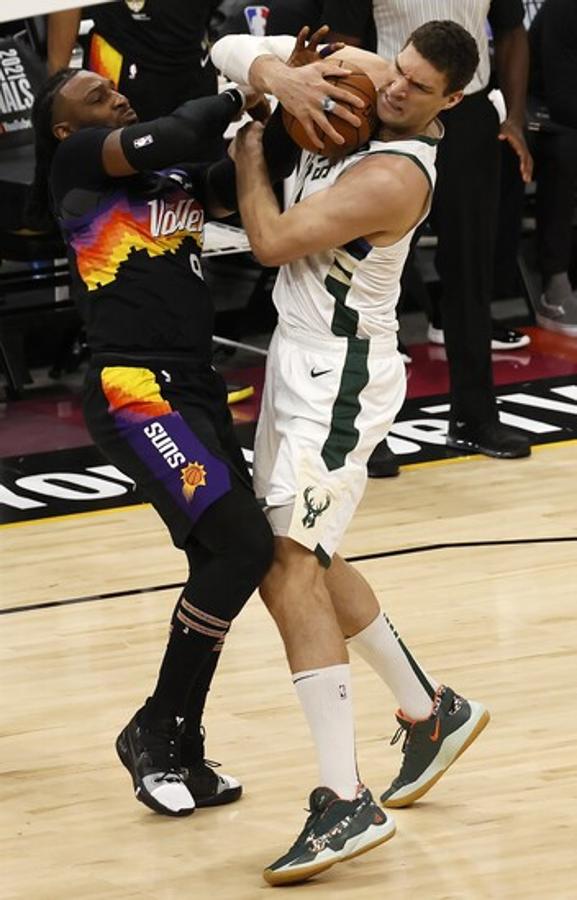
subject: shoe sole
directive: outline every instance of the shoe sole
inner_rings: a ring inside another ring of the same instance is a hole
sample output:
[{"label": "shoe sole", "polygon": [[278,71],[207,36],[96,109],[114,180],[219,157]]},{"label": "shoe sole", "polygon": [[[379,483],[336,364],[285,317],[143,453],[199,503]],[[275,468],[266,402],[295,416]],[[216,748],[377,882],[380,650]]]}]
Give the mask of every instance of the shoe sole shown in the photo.
[{"label": "shoe sole", "polygon": [[555,321],[537,314],[536,319],[537,323],[541,328],[565,335],[569,337],[577,337],[577,326],[565,325],[555,322]]},{"label": "shoe sole", "polygon": [[[380,798],[383,805],[387,808],[402,808],[410,805],[427,793],[481,733],[490,721],[490,714],[488,710],[484,709],[465,741],[450,758],[446,765],[438,771],[429,779],[414,790],[400,797],[393,797],[385,799],[386,791]],[[458,735],[460,729],[452,734]],[[450,740],[450,736],[446,740]]]},{"label": "shoe sole", "polygon": [[400,467],[392,468],[388,468],[385,464],[381,469],[377,464],[372,466],[368,470],[368,477],[375,479],[398,477],[400,474]]},{"label": "shoe sole", "polygon": [[383,828],[378,838],[365,844],[342,857],[327,859],[299,869],[294,868],[283,871],[277,871],[269,869],[264,869],[263,876],[266,882],[272,886],[292,884],[306,881],[337,864],[351,860],[390,840],[396,834],[396,824],[392,819],[388,819],[386,829]]},{"label": "shoe sole", "polygon": [[496,451],[490,448],[484,447],[476,443],[462,439],[454,439],[447,436],[445,443],[448,448],[463,451],[478,453],[494,458],[501,459],[517,459],[527,457],[531,455],[531,446],[529,445],[523,451]]},{"label": "shoe sole", "polygon": [[155,812],[168,816],[175,817],[183,817],[191,815],[196,808],[173,811],[164,806],[156,801],[154,797],[140,787],[136,781],[130,764],[132,755],[129,746],[128,741],[123,730],[118,737],[115,744],[116,750],[120,760],[128,771],[132,779],[135,797],[139,801]]},{"label": "shoe sole", "polygon": [[500,341],[495,339],[491,341],[491,351],[502,351],[509,350],[514,351],[526,347],[532,342],[528,335],[524,335],[521,339],[511,342]]}]

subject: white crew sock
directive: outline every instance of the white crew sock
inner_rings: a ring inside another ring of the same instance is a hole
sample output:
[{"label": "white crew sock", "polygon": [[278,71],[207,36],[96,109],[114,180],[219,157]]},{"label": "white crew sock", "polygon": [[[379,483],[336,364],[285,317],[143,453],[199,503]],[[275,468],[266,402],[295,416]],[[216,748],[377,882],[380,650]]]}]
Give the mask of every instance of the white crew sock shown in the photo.
[{"label": "white crew sock", "polygon": [[356,766],[354,725],[352,703],[350,667],[348,663],[293,673],[293,683],[307,719],[317,752],[320,774],[320,785],[332,788],[342,799],[351,799],[355,797],[359,780]]},{"label": "white crew sock", "polygon": [[431,714],[433,697],[438,685],[417,663],[403,644],[395,628],[384,614],[379,614],[374,621],[347,642],[375,671],[388,686],[395,697],[403,713],[411,719],[425,719]]}]

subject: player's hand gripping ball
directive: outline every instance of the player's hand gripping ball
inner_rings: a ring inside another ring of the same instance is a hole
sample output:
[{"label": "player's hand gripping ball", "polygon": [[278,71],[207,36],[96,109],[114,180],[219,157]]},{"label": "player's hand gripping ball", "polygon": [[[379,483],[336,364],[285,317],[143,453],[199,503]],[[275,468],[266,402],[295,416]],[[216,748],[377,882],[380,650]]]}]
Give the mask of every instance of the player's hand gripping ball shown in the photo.
[{"label": "player's hand gripping ball", "polygon": [[285,129],[293,141],[303,149],[333,159],[343,158],[368,142],[375,132],[378,122],[377,111],[377,93],[373,81],[356,65],[345,60],[330,59],[334,64],[350,70],[350,74],[343,77],[334,78],[328,77],[327,81],[355,94],[365,101],[365,107],[359,108],[351,105],[350,109],[361,121],[361,125],[356,127],[333,113],[327,111],[327,117],[334,128],[345,139],[343,144],[337,144],[317,128],[318,135],[324,142],[323,151],[313,145],[298,119],[283,109],[282,116]]}]

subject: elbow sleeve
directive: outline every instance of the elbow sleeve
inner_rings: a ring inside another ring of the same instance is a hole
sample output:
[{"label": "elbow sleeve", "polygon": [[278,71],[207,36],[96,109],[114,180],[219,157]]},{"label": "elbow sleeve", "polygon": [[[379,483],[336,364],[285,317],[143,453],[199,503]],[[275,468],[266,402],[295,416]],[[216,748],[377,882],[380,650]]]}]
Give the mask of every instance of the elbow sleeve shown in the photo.
[{"label": "elbow sleeve", "polygon": [[212,61],[216,68],[226,77],[239,84],[248,84],[248,75],[251,65],[257,57],[264,55],[272,55],[286,62],[293,50],[295,43],[295,38],[289,35],[269,36],[264,37],[242,34],[236,35],[227,35],[217,41],[212,48],[211,55]]},{"label": "elbow sleeve", "polygon": [[179,162],[202,162],[213,156],[214,140],[223,134],[230,123],[240,112],[243,104],[243,95],[234,89],[225,91],[219,95],[188,101],[176,109],[171,115],[148,122],[127,126],[122,131],[120,140],[123,152],[130,165],[137,171],[153,170]]}]

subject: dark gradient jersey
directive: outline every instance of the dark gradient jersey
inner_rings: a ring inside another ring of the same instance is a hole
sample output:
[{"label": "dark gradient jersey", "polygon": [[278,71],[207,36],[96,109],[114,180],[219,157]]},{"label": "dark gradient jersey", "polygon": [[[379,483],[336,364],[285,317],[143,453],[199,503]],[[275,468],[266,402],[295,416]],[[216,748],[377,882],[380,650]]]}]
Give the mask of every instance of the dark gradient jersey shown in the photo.
[{"label": "dark gradient jersey", "polygon": [[98,352],[189,356],[205,360],[210,357],[213,322],[213,307],[202,275],[200,262],[205,214],[203,202],[205,165],[190,167],[173,166],[160,172],[140,174],[124,178],[112,178],[105,173],[101,160],[102,144],[110,130],[89,128],[73,134],[59,145],[53,162],[51,184],[55,208],[68,249],[75,298],[87,330],[88,341],[93,351]]}]

